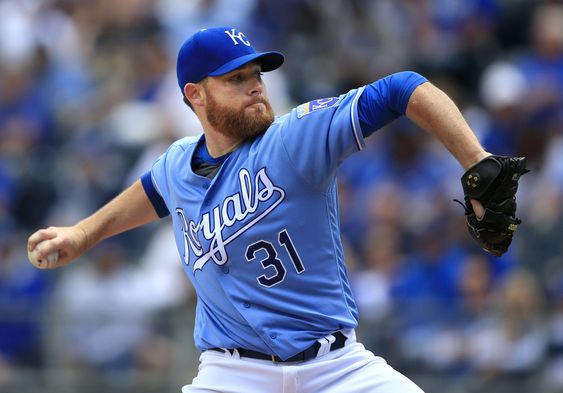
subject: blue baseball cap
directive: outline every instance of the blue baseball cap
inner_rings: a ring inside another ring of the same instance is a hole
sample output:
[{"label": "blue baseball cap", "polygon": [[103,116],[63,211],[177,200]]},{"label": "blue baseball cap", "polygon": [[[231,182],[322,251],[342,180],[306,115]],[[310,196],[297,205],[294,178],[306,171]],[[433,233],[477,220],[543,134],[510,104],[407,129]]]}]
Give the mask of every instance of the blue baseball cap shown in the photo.
[{"label": "blue baseball cap", "polygon": [[256,52],[244,34],[233,27],[215,27],[217,28],[202,29],[187,39],[180,48],[177,61],[177,76],[179,85],[182,92],[186,83],[196,83],[208,76],[219,76],[232,71],[253,60],[259,60],[264,72],[275,70],[284,63],[284,54],[275,51],[263,52]]}]

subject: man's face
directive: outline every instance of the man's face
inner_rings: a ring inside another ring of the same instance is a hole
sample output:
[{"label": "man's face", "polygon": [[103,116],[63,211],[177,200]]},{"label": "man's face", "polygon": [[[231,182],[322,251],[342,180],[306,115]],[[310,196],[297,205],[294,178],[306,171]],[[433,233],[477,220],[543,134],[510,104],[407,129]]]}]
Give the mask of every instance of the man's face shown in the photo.
[{"label": "man's face", "polygon": [[216,77],[209,77],[203,85],[205,91],[206,101],[205,113],[211,126],[226,136],[241,140],[247,139],[263,133],[270,126],[274,119],[274,114],[265,92],[265,87],[261,79],[260,65],[256,63],[249,63],[238,69],[227,74]]}]

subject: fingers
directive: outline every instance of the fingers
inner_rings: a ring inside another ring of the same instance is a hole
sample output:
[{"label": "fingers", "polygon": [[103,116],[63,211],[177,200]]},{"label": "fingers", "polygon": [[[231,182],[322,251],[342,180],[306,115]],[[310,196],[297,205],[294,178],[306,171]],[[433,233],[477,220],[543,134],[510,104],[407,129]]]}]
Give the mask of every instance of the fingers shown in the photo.
[{"label": "fingers", "polygon": [[37,244],[34,251],[39,259],[47,259],[48,255],[57,251],[60,247],[60,241],[58,238],[54,238],[50,240],[43,241]]},{"label": "fingers", "polygon": [[56,266],[50,264],[47,258],[40,258],[33,252],[29,254],[28,258],[32,265],[39,269],[45,270],[46,269],[55,268]]},{"label": "fingers", "polygon": [[29,237],[28,242],[28,251],[33,251],[38,244],[46,240],[54,239],[57,235],[56,228],[54,227],[50,227],[46,229],[42,229],[37,231]]},{"label": "fingers", "polygon": [[28,256],[33,265],[41,269],[50,269],[66,265],[84,253],[87,249],[87,237],[85,231],[81,228],[77,226],[71,227],[51,227],[39,230],[30,236],[28,240]]},{"label": "fingers", "polygon": [[479,201],[474,199],[470,199],[470,201],[476,216],[479,220],[483,218],[485,213],[485,210],[483,206]]},{"label": "fingers", "polygon": [[49,269],[58,267],[60,265],[59,254],[59,250],[64,249],[65,237],[61,231],[62,228],[51,227],[39,230],[30,236],[28,240],[28,258],[34,266],[40,269]]}]

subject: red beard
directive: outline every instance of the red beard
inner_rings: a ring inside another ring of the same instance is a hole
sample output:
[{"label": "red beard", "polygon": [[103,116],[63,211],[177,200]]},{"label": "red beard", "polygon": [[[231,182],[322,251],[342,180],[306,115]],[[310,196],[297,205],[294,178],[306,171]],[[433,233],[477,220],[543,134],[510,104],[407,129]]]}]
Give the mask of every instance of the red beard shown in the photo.
[{"label": "red beard", "polygon": [[244,107],[241,111],[228,106],[220,105],[213,97],[210,91],[206,89],[206,93],[208,100],[206,110],[207,120],[214,129],[226,136],[234,138],[238,140],[245,140],[256,136],[266,131],[272,123],[274,119],[274,114],[270,104],[265,98],[260,98],[252,103],[262,103],[267,108],[263,111],[251,111],[249,114]]}]

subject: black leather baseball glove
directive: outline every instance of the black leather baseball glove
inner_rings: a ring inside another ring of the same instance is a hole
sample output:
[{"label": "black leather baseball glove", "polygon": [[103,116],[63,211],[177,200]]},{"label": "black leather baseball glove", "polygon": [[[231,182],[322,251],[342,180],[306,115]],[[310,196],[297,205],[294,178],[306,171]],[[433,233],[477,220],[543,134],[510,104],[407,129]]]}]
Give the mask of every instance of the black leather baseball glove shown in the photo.
[{"label": "black leather baseball glove", "polygon": [[[494,256],[500,256],[507,251],[511,243],[514,232],[521,221],[516,215],[516,193],[520,176],[528,172],[526,168],[526,159],[522,157],[509,157],[493,155],[485,158],[466,171],[461,178],[464,195],[465,204],[459,202],[464,206],[468,229],[470,234],[482,249]],[[481,203],[485,210],[484,216],[478,219],[470,200],[475,199]]]}]

